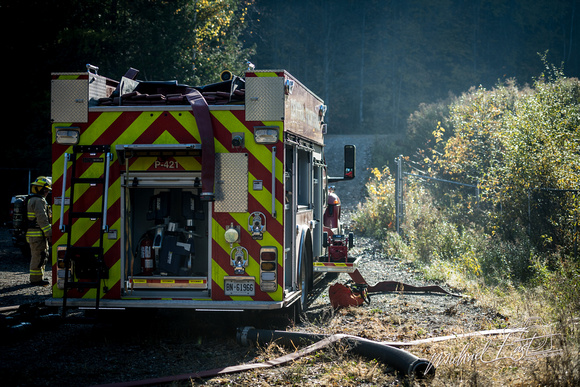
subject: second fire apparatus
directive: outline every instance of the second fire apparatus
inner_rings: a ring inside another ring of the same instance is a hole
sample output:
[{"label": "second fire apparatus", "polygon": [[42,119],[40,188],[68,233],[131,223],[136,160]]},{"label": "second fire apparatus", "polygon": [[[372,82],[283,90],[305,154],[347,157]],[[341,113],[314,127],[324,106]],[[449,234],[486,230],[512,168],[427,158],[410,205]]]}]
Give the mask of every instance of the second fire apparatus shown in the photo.
[{"label": "second fire apparatus", "polygon": [[355,146],[345,146],[344,177],[328,178],[324,155],[325,103],[285,71],[248,71],[243,79],[225,71],[220,83],[195,88],[172,82],[135,81],[138,71],[131,68],[119,83],[97,74],[97,68],[88,64],[86,73],[52,73],[53,251],[53,296],[47,304],[66,307],[191,308],[202,310],[299,309],[305,306],[307,294],[320,272],[353,272],[358,263],[346,253],[352,245],[352,235],[344,236],[339,221],[340,201],[328,188],[328,182],[355,178]]}]

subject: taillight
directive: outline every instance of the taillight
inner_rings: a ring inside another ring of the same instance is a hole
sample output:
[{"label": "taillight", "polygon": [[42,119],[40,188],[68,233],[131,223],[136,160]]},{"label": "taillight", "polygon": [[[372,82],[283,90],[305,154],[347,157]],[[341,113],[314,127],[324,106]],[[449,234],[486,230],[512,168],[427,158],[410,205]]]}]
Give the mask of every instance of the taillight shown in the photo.
[{"label": "taillight", "polygon": [[[66,245],[58,245],[57,248],[57,287],[60,289],[64,289],[64,282],[66,274],[65,256],[67,247]],[[72,278],[72,272],[69,268],[69,282]]]},{"label": "taillight", "polygon": [[261,270],[264,271],[275,271],[277,265],[275,264],[277,263],[269,262],[262,262],[261,265]]},{"label": "taillight", "polygon": [[67,247],[66,245],[60,245],[58,246],[57,247],[57,256],[58,258],[62,258],[64,259],[66,253]]},{"label": "taillight", "polygon": [[265,246],[260,248],[260,287],[262,291],[267,292],[274,292],[278,289],[277,278],[277,270],[278,266],[277,257],[277,248],[272,246]]}]

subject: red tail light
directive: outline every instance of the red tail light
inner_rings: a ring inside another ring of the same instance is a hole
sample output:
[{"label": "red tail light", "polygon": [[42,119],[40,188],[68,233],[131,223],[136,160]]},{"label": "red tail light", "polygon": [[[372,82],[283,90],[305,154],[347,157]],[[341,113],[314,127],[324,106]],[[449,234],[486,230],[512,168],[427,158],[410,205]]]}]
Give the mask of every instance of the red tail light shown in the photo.
[{"label": "red tail light", "polygon": [[260,287],[262,291],[267,292],[274,292],[278,289],[277,278],[277,270],[278,266],[277,257],[277,248],[272,246],[265,246],[260,249]]}]

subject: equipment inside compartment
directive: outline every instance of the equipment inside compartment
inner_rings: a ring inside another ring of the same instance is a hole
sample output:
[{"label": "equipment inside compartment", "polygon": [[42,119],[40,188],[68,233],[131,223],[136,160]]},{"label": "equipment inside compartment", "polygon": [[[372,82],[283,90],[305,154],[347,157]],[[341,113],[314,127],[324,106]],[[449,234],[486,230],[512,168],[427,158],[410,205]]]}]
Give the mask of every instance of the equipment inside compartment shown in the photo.
[{"label": "equipment inside compartment", "polygon": [[136,188],[130,190],[130,194],[128,212],[131,225],[128,229],[133,231],[128,236],[126,243],[131,252],[127,264],[129,269],[127,274],[138,276],[169,276],[173,277],[208,276],[207,253],[207,244],[204,237],[207,233],[207,206],[199,200],[199,189],[165,188]]}]

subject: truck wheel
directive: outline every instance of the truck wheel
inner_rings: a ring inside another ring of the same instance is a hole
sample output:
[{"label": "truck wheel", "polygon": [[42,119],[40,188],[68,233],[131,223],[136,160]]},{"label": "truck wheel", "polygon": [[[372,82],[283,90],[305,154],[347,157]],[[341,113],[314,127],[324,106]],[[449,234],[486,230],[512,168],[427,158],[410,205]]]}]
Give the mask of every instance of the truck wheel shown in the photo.
[{"label": "truck wheel", "polygon": [[309,265],[311,266],[312,264],[308,262],[308,255],[303,251],[301,255],[301,261],[300,284],[300,288],[302,292],[301,295],[300,302],[301,312],[304,312],[307,308],[308,300],[308,296],[310,289],[311,278],[309,274],[311,270],[309,270]]}]

